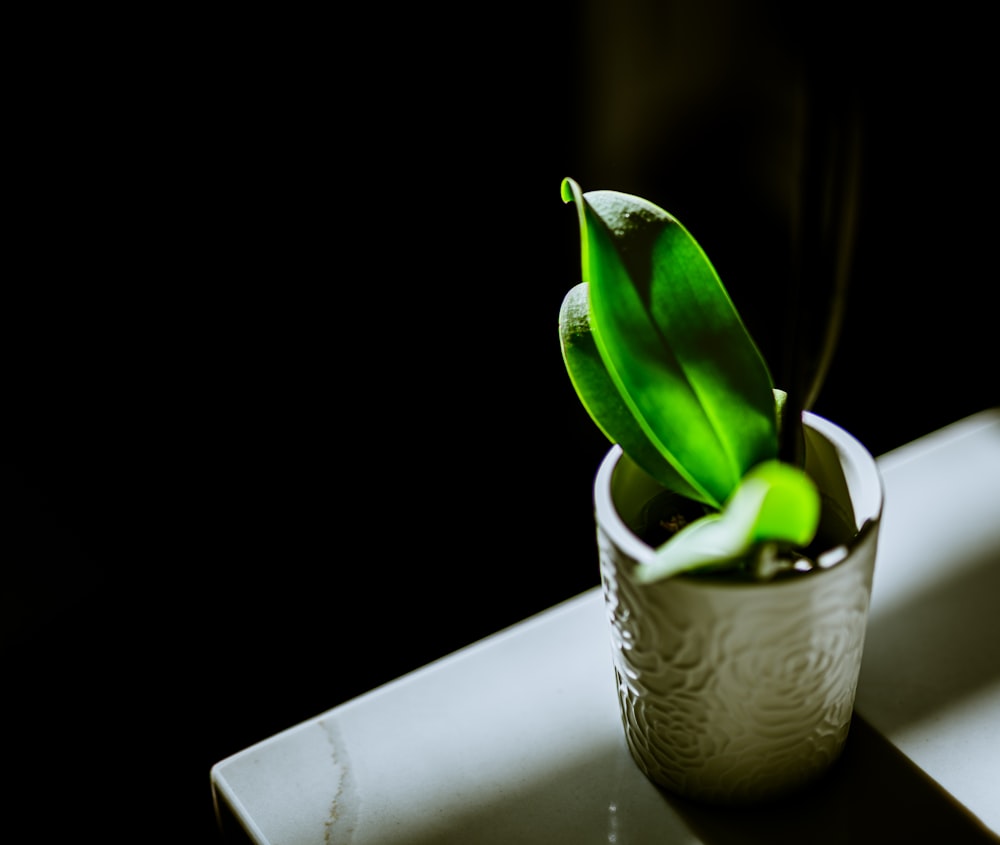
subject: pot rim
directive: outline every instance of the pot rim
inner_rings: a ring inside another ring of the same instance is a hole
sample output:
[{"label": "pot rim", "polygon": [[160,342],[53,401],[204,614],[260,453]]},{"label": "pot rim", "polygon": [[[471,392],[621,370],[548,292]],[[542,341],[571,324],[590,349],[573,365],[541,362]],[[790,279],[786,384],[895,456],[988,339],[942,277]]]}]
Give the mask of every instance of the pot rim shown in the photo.
[{"label": "pot rim", "polygon": [[[856,532],[851,542],[852,547],[874,525],[880,522],[884,499],[884,484],[875,459],[860,441],[840,426],[812,412],[803,411],[802,418],[805,425],[819,434],[836,448],[851,495],[855,511]],[[640,564],[650,562],[656,550],[634,534],[618,511],[612,495],[612,481],[614,472],[624,454],[620,444],[613,444],[600,464],[594,483],[594,505],[598,521],[613,537],[615,542],[624,553]]]}]

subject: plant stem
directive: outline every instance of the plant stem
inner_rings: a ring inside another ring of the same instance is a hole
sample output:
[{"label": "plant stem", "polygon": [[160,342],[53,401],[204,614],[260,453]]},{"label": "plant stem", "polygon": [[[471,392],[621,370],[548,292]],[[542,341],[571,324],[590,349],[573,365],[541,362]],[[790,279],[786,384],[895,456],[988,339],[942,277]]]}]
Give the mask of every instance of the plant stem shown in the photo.
[{"label": "plant stem", "polygon": [[861,158],[861,128],[860,109],[854,87],[821,52],[817,57],[809,53],[804,61],[796,190],[793,203],[790,271],[786,293],[786,320],[784,328],[784,388],[788,394],[779,456],[784,460],[801,466],[804,457],[800,412],[811,409],[818,398],[838,344],[846,306],[857,224]]}]

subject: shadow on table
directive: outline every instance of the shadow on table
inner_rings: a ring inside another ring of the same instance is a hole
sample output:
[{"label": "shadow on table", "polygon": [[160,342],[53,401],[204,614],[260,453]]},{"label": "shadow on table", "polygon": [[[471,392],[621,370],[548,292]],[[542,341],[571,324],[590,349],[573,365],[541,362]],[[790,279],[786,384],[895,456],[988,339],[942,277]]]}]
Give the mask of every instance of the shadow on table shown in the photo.
[{"label": "shadow on table", "polygon": [[703,805],[667,796],[669,802],[705,845],[799,845],[806,840],[812,845],[852,845],[924,842],[946,842],[950,845],[975,845],[1000,842],[999,838],[855,713],[850,736],[841,759],[822,780],[792,798],[757,808],[722,808]]}]

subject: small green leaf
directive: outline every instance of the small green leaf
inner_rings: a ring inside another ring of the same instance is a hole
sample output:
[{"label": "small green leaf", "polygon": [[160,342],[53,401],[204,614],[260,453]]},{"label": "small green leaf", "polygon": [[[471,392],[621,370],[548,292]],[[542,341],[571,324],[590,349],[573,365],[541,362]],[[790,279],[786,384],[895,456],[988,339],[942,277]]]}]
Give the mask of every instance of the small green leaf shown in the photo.
[{"label": "small green leaf", "polygon": [[635,576],[638,581],[646,583],[697,569],[718,569],[737,565],[760,543],[773,542],[804,546],[811,541],[819,524],[821,501],[816,485],[803,470],[775,459],[760,464],[749,471],[721,512],[707,515],[689,524],[658,549],[653,560],[636,568]]}]

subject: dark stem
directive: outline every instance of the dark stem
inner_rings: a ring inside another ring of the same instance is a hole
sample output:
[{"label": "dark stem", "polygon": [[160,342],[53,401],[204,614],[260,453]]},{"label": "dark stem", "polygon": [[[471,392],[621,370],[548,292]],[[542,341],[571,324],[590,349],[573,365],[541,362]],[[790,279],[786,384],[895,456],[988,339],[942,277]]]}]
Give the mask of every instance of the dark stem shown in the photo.
[{"label": "dark stem", "polygon": [[782,459],[800,466],[804,460],[800,412],[811,409],[820,394],[838,344],[846,306],[857,223],[861,159],[861,116],[858,98],[849,79],[834,73],[835,64],[824,61],[822,54],[806,58],[800,98],[799,153],[792,220],[790,269],[786,294],[786,318],[784,328],[784,389],[788,392],[780,453]]}]

